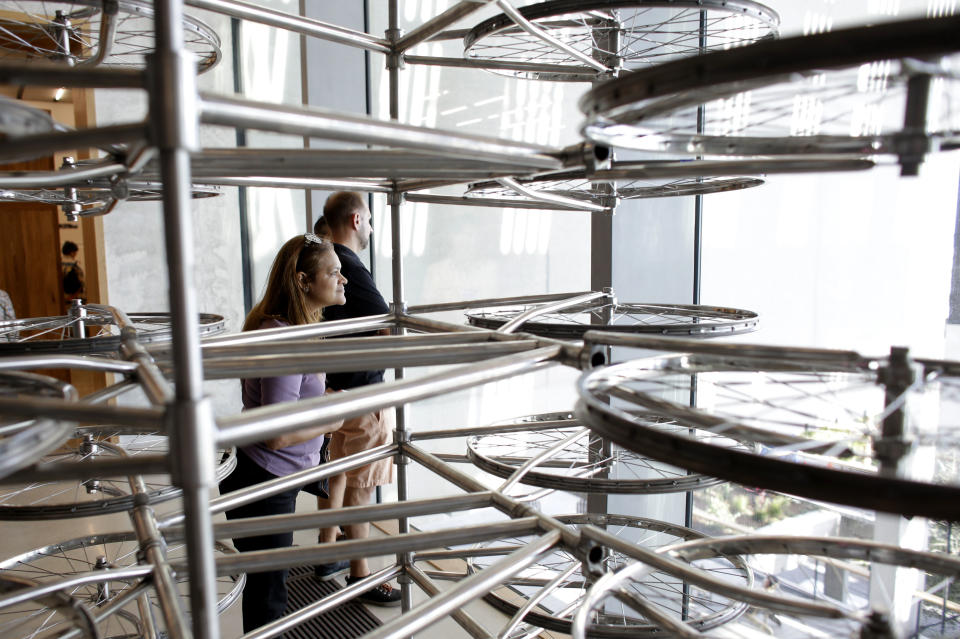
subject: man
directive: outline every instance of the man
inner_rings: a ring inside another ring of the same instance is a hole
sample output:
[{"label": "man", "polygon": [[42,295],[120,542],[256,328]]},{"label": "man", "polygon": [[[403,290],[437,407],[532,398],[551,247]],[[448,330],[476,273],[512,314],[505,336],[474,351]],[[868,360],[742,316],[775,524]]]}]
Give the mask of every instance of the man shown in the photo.
[{"label": "man", "polygon": [[[356,254],[367,248],[372,231],[371,214],[362,196],[355,192],[336,192],[327,199],[322,217],[315,226],[315,234],[328,236],[341,263],[341,274],[347,279],[345,305],[324,309],[324,320],[336,320],[388,313],[389,308],[376,287],[370,272]],[[329,499],[318,498],[318,508],[332,508],[369,504],[376,487],[393,481],[392,459],[385,459],[331,478],[329,482]],[[337,459],[392,442],[394,415],[392,408],[367,415],[346,420],[342,428],[331,435],[329,447],[331,459]],[[327,387],[337,392],[383,381],[384,370],[327,374]],[[315,566],[317,578],[326,580],[349,570],[348,584],[368,576],[370,572],[366,559]],[[384,606],[394,606],[400,604],[400,592],[386,583],[362,594],[359,598],[365,603]],[[348,539],[363,539],[369,535],[369,524],[346,525],[344,531]],[[320,529],[319,543],[330,543],[336,540],[338,527]]]}]

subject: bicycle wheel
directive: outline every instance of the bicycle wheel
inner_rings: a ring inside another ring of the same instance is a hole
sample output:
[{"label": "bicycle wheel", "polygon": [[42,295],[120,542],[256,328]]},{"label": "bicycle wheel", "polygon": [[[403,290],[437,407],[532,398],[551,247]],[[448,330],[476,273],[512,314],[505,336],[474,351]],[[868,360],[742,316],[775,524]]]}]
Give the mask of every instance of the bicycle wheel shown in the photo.
[{"label": "bicycle wheel", "polygon": [[[0,321],[0,354],[45,353],[51,352],[85,354],[118,351],[121,342],[116,320],[108,308],[92,305],[83,307],[86,316],[73,315],[33,318]],[[168,341],[171,337],[170,317],[168,313],[131,313],[129,317],[137,331],[137,338],[140,343],[154,343]],[[200,313],[199,318],[199,331],[202,336],[214,335],[224,330],[224,317],[214,314]],[[82,325],[86,337],[74,336]]]},{"label": "bicycle wheel", "polygon": [[[0,60],[45,59],[65,59],[73,63],[83,63],[96,60],[99,48],[105,44],[100,41],[101,23],[104,17],[100,0],[67,0],[63,1],[31,0],[3,0],[0,4]],[[109,45],[109,54],[102,63],[109,66],[146,67],[146,57],[154,51],[153,4],[142,0],[120,0],[117,15],[111,18],[115,23],[115,33]],[[185,47],[196,56],[199,72],[207,71],[218,63],[221,55],[219,38],[215,31],[200,20],[184,14],[182,26]]]},{"label": "bicycle wheel", "polygon": [[[685,593],[681,580],[664,573],[657,572],[628,586],[662,609],[679,615],[685,604],[691,625],[701,630],[715,628],[740,616],[747,606],[691,586]],[[581,514],[557,517],[563,522],[572,526],[592,525],[606,527],[611,534],[647,548],[658,548],[675,544],[679,541],[702,538],[703,534],[687,528],[651,519],[618,515]],[[582,564],[580,559],[564,549],[558,549],[499,588],[484,596],[485,601],[511,616],[542,588],[570,568]],[[525,616],[525,622],[541,628],[569,633],[571,618],[578,608],[590,584],[576,568],[540,605]],[[597,625],[591,628],[591,637],[633,637],[643,634],[656,634],[660,629],[625,608],[605,610],[597,616]],[[721,559],[712,558],[697,565],[738,585],[751,586],[753,579],[751,571],[739,556]],[[480,571],[503,555],[528,542],[526,537],[491,541],[477,546],[477,554],[468,560],[469,571]],[[602,561],[607,572],[617,570],[627,563],[627,557],[612,551]]]},{"label": "bicycle wheel", "polygon": [[[85,207],[105,204],[114,200],[123,200],[136,202],[151,201],[160,201],[162,197],[162,185],[158,182],[142,180],[119,180],[112,183],[108,180],[97,180],[80,185],[60,188],[38,189],[0,189],[0,201],[41,203],[57,205],[74,205]],[[214,197],[221,194],[220,189],[214,186],[200,185],[191,185],[191,196],[195,199]]]},{"label": "bicycle wheel", "polygon": [[20,136],[51,132],[55,129],[56,125],[49,113],[38,108],[27,105],[20,101],[0,96],[0,135],[13,138]]},{"label": "bicycle wheel", "polygon": [[[646,69],[593,88],[580,101],[580,109],[589,117],[582,133],[591,140],[620,147],[692,155],[803,155],[808,154],[899,155],[905,164],[942,144],[955,143],[960,131],[958,56],[920,63],[914,58],[935,60],[960,50],[956,34],[960,29],[960,16],[945,18],[914,20],[759,43],[729,51],[719,51]],[[705,126],[698,125],[697,109],[704,108]]]},{"label": "bicycle wheel", "polygon": [[[614,198],[626,200],[701,195],[752,188],[764,184],[764,179],[752,177],[699,177],[664,179],[630,179],[607,181],[583,177],[583,171],[571,171],[551,176],[538,176],[534,178],[522,178],[517,180],[521,185],[539,192],[610,206]],[[485,181],[471,184],[466,192],[466,196],[490,198],[523,198],[527,196],[493,181]],[[601,189],[596,186],[606,184],[612,185],[611,189]]]},{"label": "bicycle wheel", "polygon": [[[685,561],[728,555],[748,556],[759,580],[763,579],[767,591],[773,594],[785,593],[784,606],[774,611],[777,615],[792,614],[813,629],[811,636],[852,636],[856,636],[865,619],[871,624],[876,618],[868,608],[867,592],[874,568],[880,565],[920,569],[929,579],[926,593],[918,592],[914,595],[914,603],[923,603],[925,594],[955,600],[948,589],[943,589],[942,579],[956,579],[960,572],[960,559],[954,555],[920,551],[855,538],[748,535],[685,541],[663,550],[664,554]],[[795,605],[798,600],[797,594],[809,602],[833,599],[851,613],[849,619],[837,619],[816,621],[817,610]],[[827,578],[828,565],[832,570],[844,572],[841,592],[828,593]],[[755,603],[753,617],[766,608]],[[828,562],[853,562],[849,568]],[[857,568],[865,570],[867,574],[858,574]],[[797,608],[791,613],[790,606]]]},{"label": "bicycle wheel", "polygon": [[[51,639],[58,635],[60,631],[67,627],[79,629],[81,639],[100,639],[92,614],[87,605],[60,591],[41,597],[34,601],[3,608],[0,612],[0,629],[5,637],[29,637],[33,639]],[[19,590],[40,585],[35,581],[0,573],[0,594],[14,594]]]},{"label": "bicycle wheel", "polygon": [[[519,9],[520,13],[550,35],[583,54],[595,58],[614,72],[625,68],[629,70],[668,60],[697,54],[702,51],[701,34],[705,36],[705,50],[724,49],[778,35],[779,16],[769,8],[748,0],[591,0],[586,2],[571,0],[555,0],[531,5]],[[559,81],[594,81],[599,72],[588,68],[568,53],[522,30],[504,13],[483,21],[471,30],[464,39],[465,56],[474,59],[527,64],[531,63],[556,66],[551,70],[490,70],[528,79]]]},{"label": "bicycle wheel", "polygon": [[[134,506],[135,500],[127,477],[94,476],[80,480],[50,481],[0,487],[0,521],[21,520],[46,520],[93,516],[131,510]],[[162,433],[125,434],[121,431],[109,431],[93,428],[83,428],[74,434],[78,437],[44,457],[40,463],[91,463],[102,459],[141,455],[160,455],[168,453],[168,438]],[[181,489],[173,485],[168,475],[143,477],[150,503],[161,503],[181,496]],[[217,483],[231,473],[236,465],[235,448],[217,451],[215,470]]]},{"label": "bicycle wheel", "polygon": [[[627,362],[585,373],[578,382],[579,400],[576,413],[596,432],[626,448],[695,472],[704,472],[742,484],[855,507],[948,520],[960,519],[960,484],[950,465],[956,459],[958,423],[918,421],[901,437],[883,436],[884,419],[899,410],[899,402],[940,400],[952,406],[960,400],[957,364],[927,363],[915,386],[902,393],[892,391],[896,400],[886,405],[882,381],[891,364],[889,358],[867,358],[851,352],[758,347],[766,356],[752,356],[750,345],[716,345],[714,354],[694,340],[674,340],[673,346],[643,344],[644,338],[630,338],[636,348],[672,348],[685,353]],[[926,478],[901,478],[878,473],[883,458],[910,451],[912,446],[934,446],[942,470]],[[637,410],[653,411],[675,419],[690,430],[654,430],[631,413]],[[696,384],[697,407],[689,407],[691,385]],[[716,445],[723,439],[740,442],[744,448]]]},{"label": "bicycle wheel", "polygon": [[[697,305],[627,303],[619,304],[606,298],[536,317],[522,324],[519,330],[541,336],[563,339],[581,339],[586,331],[601,328],[607,331],[626,333],[652,333],[664,335],[681,335],[701,337],[710,337],[751,332],[758,328],[759,316],[754,312],[738,309]],[[509,307],[467,312],[468,322],[472,325],[490,329],[498,328],[532,307]]]},{"label": "bicycle wheel", "polygon": [[[2,419],[0,423],[0,479],[32,463],[62,443],[69,435],[73,428],[72,424],[51,419],[23,420]],[[0,397],[18,398],[35,397],[52,397],[72,401],[77,400],[77,393],[73,386],[50,377],[24,372],[0,372]]]},{"label": "bicycle wheel", "polygon": [[[614,494],[658,494],[693,490],[714,485],[722,481],[702,475],[691,474],[620,448],[604,451],[600,437],[587,436],[547,459],[523,476],[520,483],[545,488],[574,492]],[[524,417],[504,425],[529,424],[532,429],[468,437],[468,457],[476,466],[489,473],[506,479],[533,457],[572,434],[582,423],[570,413],[549,413]],[[667,429],[677,427],[668,420],[661,420],[659,426]],[[658,421],[654,415],[648,415],[647,420]],[[549,428],[541,427],[545,422]]]},{"label": "bicycle wheel", "polygon": [[[0,562],[0,570],[4,576],[34,580],[40,583],[104,569],[137,565],[140,544],[132,532],[91,535],[38,548]],[[68,594],[92,608],[99,607],[127,593],[140,584],[141,580],[105,580],[77,586]],[[140,614],[135,604],[130,604],[99,624],[101,636],[108,637],[140,636]],[[223,612],[239,598],[246,575],[217,578],[218,599],[217,612]],[[167,556],[171,561],[186,560],[186,547],[180,543],[167,543]],[[186,571],[178,571],[177,578],[184,609],[189,610]],[[215,550],[216,554],[232,554],[237,552],[225,544],[216,543]],[[5,639],[17,639],[31,635],[10,633],[0,626],[0,631]],[[45,610],[42,606],[37,608],[37,615],[42,616]],[[158,606],[151,593],[151,605]],[[156,612],[155,617],[162,620],[162,615]]]}]

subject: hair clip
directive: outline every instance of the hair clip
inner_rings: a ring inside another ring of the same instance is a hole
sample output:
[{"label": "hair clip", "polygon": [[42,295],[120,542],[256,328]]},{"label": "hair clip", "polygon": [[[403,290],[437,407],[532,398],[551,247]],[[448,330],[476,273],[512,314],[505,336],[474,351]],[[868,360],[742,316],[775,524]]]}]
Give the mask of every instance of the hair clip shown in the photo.
[{"label": "hair clip", "polygon": [[315,244],[320,245],[324,244],[324,240],[320,237],[312,233],[305,233],[303,236],[306,244]]}]

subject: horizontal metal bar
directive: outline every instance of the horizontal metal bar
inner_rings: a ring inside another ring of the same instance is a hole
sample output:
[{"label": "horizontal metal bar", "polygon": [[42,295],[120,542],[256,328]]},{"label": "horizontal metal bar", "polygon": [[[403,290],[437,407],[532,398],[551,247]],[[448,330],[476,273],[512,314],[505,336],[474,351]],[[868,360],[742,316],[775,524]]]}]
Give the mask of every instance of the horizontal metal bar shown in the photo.
[{"label": "horizontal metal bar", "polygon": [[[489,639],[493,635],[471,616],[462,609],[456,609],[451,612],[452,617],[468,634],[476,639]],[[431,580],[429,576],[416,566],[412,564],[406,567],[406,572],[413,580],[430,598],[435,597],[441,594],[440,588]]]},{"label": "horizontal metal bar", "polygon": [[[396,455],[399,449],[394,443],[370,449],[311,468],[257,484],[209,500],[210,514],[218,514],[312,482],[332,477],[353,469],[362,467],[379,460],[391,458]],[[163,530],[184,522],[184,512],[175,512],[164,516],[157,524]]]},{"label": "horizontal metal bar", "polygon": [[9,137],[0,144],[0,159],[13,161],[45,155],[49,155],[59,151],[70,151],[81,148],[94,147],[107,148],[119,144],[133,144],[145,142],[148,136],[146,125],[142,123],[117,125],[70,131],[61,131],[16,137]]},{"label": "horizontal metal bar", "polygon": [[[516,498],[494,492],[492,496],[497,509],[511,517],[524,516],[537,517],[542,530],[558,530],[563,534],[564,544],[569,549],[579,548],[580,536],[578,532],[566,526],[556,518],[544,514],[536,508]],[[487,489],[483,484],[471,476],[443,462],[434,455],[410,443],[405,443],[403,447],[403,454],[441,477],[468,492],[483,492]]]},{"label": "horizontal metal bar", "polygon": [[[395,519],[402,517],[411,517],[489,507],[493,503],[490,494],[477,493],[450,497],[350,507],[306,513],[245,518],[215,524],[214,533],[217,539],[248,537],[315,528],[321,528]],[[176,530],[170,530],[170,534],[176,534]]]},{"label": "horizontal metal bar", "polygon": [[409,49],[439,33],[444,29],[464,17],[486,6],[492,0],[462,0],[442,13],[421,24],[397,40],[394,47],[396,52],[401,53]]},{"label": "horizontal metal bar", "polygon": [[[464,548],[443,550],[439,550],[417,553],[416,558],[417,561],[437,561],[451,559],[459,559],[470,558],[480,556],[488,556],[488,547],[485,547],[481,550],[475,547],[471,548]],[[460,577],[465,576],[464,573],[455,573]],[[511,552],[516,546],[511,546]],[[503,554],[509,554],[509,551],[502,553]]]},{"label": "horizontal metal bar", "polygon": [[94,404],[102,403],[131,391],[139,387],[136,383],[128,379],[124,380],[111,385],[82,397],[81,401],[85,403]]},{"label": "horizontal metal bar", "polygon": [[219,445],[240,445],[261,441],[311,425],[319,425],[366,414],[385,407],[398,405],[538,370],[554,364],[563,351],[561,346],[552,346],[471,364],[415,379],[381,383],[318,398],[260,407],[220,420]]},{"label": "horizontal metal bar", "polygon": [[281,569],[299,565],[312,565],[350,559],[368,558],[477,542],[505,537],[529,534],[537,532],[537,521],[533,516],[500,522],[428,532],[412,533],[387,537],[337,542],[312,546],[244,552],[217,558],[217,571],[219,575],[226,576],[243,572],[258,572]]},{"label": "horizontal metal bar", "polygon": [[557,531],[550,531],[524,545],[511,555],[500,560],[483,570],[470,576],[443,593],[431,598],[426,602],[416,607],[406,614],[394,619],[366,635],[366,639],[405,639],[431,625],[446,615],[460,609],[468,603],[482,596],[514,575],[519,573],[537,561],[541,556],[559,543],[561,534]]},{"label": "horizontal metal bar", "polygon": [[397,180],[394,183],[394,190],[399,193],[404,193],[421,190],[426,190],[466,183],[468,183],[472,180],[465,180],[452,177],[448,179],[412,179],[412,178]]},{"label": "horizontal metal bar", "polygon": [[456,345],[407,346],[387,349],[354,351],[347,349],[323,353],[223,357],[204,361],[204,377],[209,380],[254,377],[266,377],[314,372],[325,372],[329,373],[384,369],[402,367],[415,367],[459,364],[487,360],[492,358],[536,349],[539,345],[535,340]]},{"label": "horizontal metal bar", "polygon": [[579,200],[573,198],[557,195],[544,191],[528,188],[512,178],[498,178],[497,181],[503,186],[512,190],[516,193],[527,197],[534,201],[564,205],[573,208],[578,208],[584,211],[599,213],[613,213],[610,207],[597,204],[589,201]]},{"label": "horizontal metal bar", "polygon": [[415,316],[403,315],[398,317],[398,326],[411,330],[430,333],[450,332],[484,334],[490,336],[496,336],[495,331],[479,327],[474,327],[467,324],[457,324],[420,316]]},{"label": "horizontal metal bar", "polygon": [[120,163],[110,163],[94,166],[84,166],[73,169],[64,169],[52,171],[19,171],[0,174],[0,188],[19,189],[45,188],[70,185],[81,185],[84,181],[104,177],[111,177],[115,175],[121,175],[127,172],[127,167]]},{"label": "horizontal metal bar", "polygon": [[529,320],[546,314],[564,309],[574,305],[582,304],[603,298],[611,298],[610,294],[605,292],[591,292],[585,294],[551,302],[529,309],[515,317],[501,326],[496,332],[507,334],[512,333],[524,323]]},{"label": "horizontal metal bar", "polygon": [[571,75],[596,75],[596,71],[586,66],[581,67],[540,63],[510,62],[510,61],[474,58],[440,57],[403,55],[404,62],[414,65],[420,65],[483,69],[488,70],[498,70]]},{"label": "horizontal metal bar", "polygon": [[492,160],[518,164],[534,168],[560,168],[563,164],[549,154],[557,151],[545,146],[520,143],[509,140],[457,133],[378,120],[368,117],[351,115],[316,108],[296,107],[240,99],[203,95],[198,102],[202,123],[308,136],[336,140],[437,152],[471,158]]},{"label": "horizontal metal bar", "polygon": [[191,180],[193,184],[263,188],[305,189],[330,190],[346,190],[370,192],[389,193],[394,192],[387,180],[372,181],[362,180],[353,180],[321,179],[294,177],[199,177],[193,176]]},{"label": "horizontal metal bar", "polygon": [[[295,340],[303,338],[320,338],[352,333],[374,331],[384,328],[391,328],[394,324],[394,315],[384,314],[353,319],[322,322],[311,324],[255,330],[211,337],[203,340],[201,344],[202,349],[217,346],[252,344],[284,340]],[[149,351],[170,349],[170,345],[149,345]]]},{"label": "horizontal metal bar", "polygon": [[863,159],[821,158],[787,159],[766,158],[742,160],[679,160],[663,161],[613,162],[609,169],[595,171],[586,175],[591,181],[605,181],[666,178],[740,176],[811,172],[867,170],[875,165],[874,161]]},{"label": "horizontal metal bar", "polygon": [[394,564],[371,574],[365,578],[349,584],[324,598],[279,619],[243,635],[240,639],[271,639],[345,603],[355,598],[361,594],[402,574],[404,569]]},{"label": "horizontal metal bar", "polygon": [[464,310],[500,306],[539,304],[568,299],[572,297],[586,295],[593,291],[584,291],[580,292],[531,295],[502,298],[493,298],[435,304],[417,305],[408,307],[407,314],[412,315],[427,313],[457,310]]},{"label": "horizontal metal bar", "polygon": [[95,477],[127,477],[139,475],[162,475],[170,472],[170,460],[169,456],[153,455],[138,455],[134,457],[109,459],[100,459],[95,461],[46,463],[23,468],[10,475],[0,478],[0,485],[26,484],[36,482],[46,482],[71,479],[76,480],[85,480]]},{"label": "horizontal metal bar", "polygon": [[44,418],[71,421],[127,425],[147,427],[153,430],[164,430],[165,424],[164,411],[153,408],[125,407],[71,402],[50,398],[22,398],[0,397],[0,415],[31,418]]},{"label": "horizontal metal bar", "polygon": [[[382,185],[385,178],[408,179],[433,179],[444,178],[443,183],[456,182],[460,183],[490,176],[507,176],[530,173],[529,167],[522,162],[496,162],[481,158],[464,158],[460,152],[451,154],[443,150],[428,152],[392,149],[326,149],[322,148],[294,149],[230,148],[226,149],[206,149],[191,156],[192,179],[257,178],[296,178],[331,181],[344,178],[362,184],[368,181]],[[147,166],[140,175],[146,179],[160,179],[156,164]],[[557,152],[564,158],[570,158],[570,152],[564,149]]]},{"label": "horizontal metal bar", "polygon": [[119,373],[131,373],[136,371],[137,363],[87,356],[65,355],[53,354],[51,355],[36,355],[9,357],[0,357],[0,370],[28,370],[62,368],[78,370],[88,370]]},{"label": "horizontal metal bar", "polygon": [[696,340],[666,337],[635,335],[598,331],[587,331],[584,335],[584,343],[631,347],[650,350],[724,356],[734,356],[740,358],[772,359],[787,362],[816,362],[822,364],[836,364],[842,366],[857,366],[869,362],[867,358],[854,351],[774,346],[754,344],[709,342],[705,340]]},{"label": "horizontal metal bar", "polygon": [[366,33],[327,23],[314,19],[290,14],[235,0],[184,0],[186,5],[219,13],[233,17],[270,26],[321,39],[381,53],[390,53],[391,49],[389,43],[385,39],[377,38]]},{"label": "horizontal metal bar", "polygon": [[142,70],[114,68],[82,68],[72,67],[65,64],[54,64],[41,61],[33,61],[29,63],[13,63],[5,62],[0,65],[0,84],[15,85],[59,87],[108,88],[146,88],[146,72]]},{"label": "horizontal metal bar", "polygon": [[334,340],[294,340],[272,343],[246,344],[238,346],[222,346],[214,344],[206,344],[203,351],[205,361],[211,361],[223,356],[253,355],[280,355],[294,353],[322,353],[341,350],[360,351],[413,346],[455,344],[473,344],[491,341],[487,334],[472,333],[450,333],[374,336],[354,338],[348,337],[341,337]]},{"label": "horizontal metal bar", "polygon": [[437,195],[414,193],[407,193],[404,199],[408,202],[493,208],[504,208],[542,210],[583,211],[585,207],[579,206],[570,206],[559,203],[516,199],[507,199]]},{"label": "horizontal metal bar", "polygon": [[436,453],[437,458],[445,462],[450,463],[472,463],[472,460],[466,455],[461,454],[443,453]]}]

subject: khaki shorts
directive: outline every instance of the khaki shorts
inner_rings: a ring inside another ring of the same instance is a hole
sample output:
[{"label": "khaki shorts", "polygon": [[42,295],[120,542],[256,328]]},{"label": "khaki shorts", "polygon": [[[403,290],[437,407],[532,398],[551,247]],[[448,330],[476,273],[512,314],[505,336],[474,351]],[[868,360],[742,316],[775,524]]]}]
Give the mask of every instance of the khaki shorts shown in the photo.
[{"label": "khaki shorts", "polygon": [[[335,460],[393,442],[392,432],[395,428],[395,414],[393,408],[389,408],[345,421],[343,427],[330,435],[329,451],[331,460]],[[388,484],[393,481],[393,458],[387,458],[346,472],[347,486],[360,487],[370,487]]]}]

